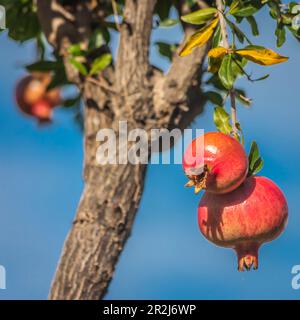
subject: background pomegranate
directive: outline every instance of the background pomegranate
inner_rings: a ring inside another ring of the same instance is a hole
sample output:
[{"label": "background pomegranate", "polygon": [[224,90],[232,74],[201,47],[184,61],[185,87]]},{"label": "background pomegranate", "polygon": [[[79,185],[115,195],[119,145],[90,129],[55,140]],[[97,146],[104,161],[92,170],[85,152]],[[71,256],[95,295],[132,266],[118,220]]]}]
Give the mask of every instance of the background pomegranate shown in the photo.
[{"label": "background pomegranate", "polygon": [[199,204],[198,211],[198,219],[199,227],[204,236],[210,241],[220,246],[232,248],[236,250],[238,258],[238,270],[242,271],[245,269],[250,270],[252,265],[254,269],[258,269],[258,250],[261,244],[272,240],[279,236],[285,226],[288,215],[288,208],[286,200],[283,194],[274,182],[264,177],[255,177],[253,176],[248,178],[239,188],[225,195],[217,195],[206,192],[203,196]]},{"label": "background pomegranate", "polygon": [[183,159],[183,168],[185,173],[190,180],[185,186],[195,186],[195,192],[197,193],[203,188],[210,192],[217,193],[227,193],[237,188],[245,179],[248,171],[248,157],[242,145],[237,140],[230,136],[219,132],[208,132],[201,136],[200,136],[193,140],[186,150]]},{"label": "background pomegranate", "polygon": [[61,97],[59,88],[55,88],[47,91],[47,88],[51,81],[51,75],[48,73],[33,73],[22,78],[18,83],[16,87],[16,101],[18,106],[21,111],[29,115],[34,117],[43,122],[51,120],[52,114],[53,113],[52,108],[53,108],[61,103]]}]

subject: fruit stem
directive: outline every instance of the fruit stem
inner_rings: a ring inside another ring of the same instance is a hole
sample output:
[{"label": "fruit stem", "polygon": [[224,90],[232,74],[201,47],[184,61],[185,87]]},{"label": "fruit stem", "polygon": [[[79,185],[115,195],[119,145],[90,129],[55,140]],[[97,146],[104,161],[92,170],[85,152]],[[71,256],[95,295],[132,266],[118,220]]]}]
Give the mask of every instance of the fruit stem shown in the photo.
[{"label": "fruit stem", "polygon": [[[216,6],[217,6],[220,23],[222,38],[224,48],[229,49],[230,49],[228,38],[227,25],[226,20],[224,17],[224,7],[223,0],[216,0]],[[235,98],[235,93],[233,88],[229,90],[230,99],[231,103],[231,114],[232,128],[233,134],[236,138],[238,132],[237,125],[236,127],[237,119],[236,107]]]},{"label": "fruit stem", "polygon": [[258,269],[258,252],[260,244],[256,242],[245,242],[236,246],[235,249],[237,254],[238,260],[238,271],[243,271],[246,269],[247,271],[251,270],[252,266],[254,270]]},{"label": "fruit stem", "polygon": [[232,127],[234,136],[237,136],[238,132],[237,131],[237,125],[236,127],[237,119],[236,105],[235,98],[235,92],[233,88],[230,91],[231,110],[231,115]]}]

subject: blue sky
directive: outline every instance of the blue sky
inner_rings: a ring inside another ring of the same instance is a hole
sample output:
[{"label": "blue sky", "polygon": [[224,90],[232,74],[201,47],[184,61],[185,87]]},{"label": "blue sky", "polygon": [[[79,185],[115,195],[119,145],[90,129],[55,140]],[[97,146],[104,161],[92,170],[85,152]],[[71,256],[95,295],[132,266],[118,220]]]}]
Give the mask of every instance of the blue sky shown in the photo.
[{"label": "blue sky", "polygon": [[[178,299],[259,299],[264,298],[287,299],[300,299],[300,292],[291,288],[291,270],[293,265],[300,264],[300,240],[299,187],[300,173],[298,169],[300,154],[299,138],[300,134],[299,118],[300,114],[299,89],[300,66],[299,61],[300,43],[289,36],[285,45],[279,52],[290,57],[289,62],[269,68],[258,67],[249,64],[248,70],[258,76],[270,71],[271,77],[265,81],[252,84],[243,80],[239,82],[254,101],[252,109],[238,108],[238,116],[245,132],[247,149],[252,140],[258,141],[265,163],[262,174],[274,180],[285,193],[289,206],[289,223],[283,235],[272,243],[264,245],[260,251],[260,268],[257,272],[237,273],[236,268],[236,257],[232,250],[217,247],[206,241],[198,231],[196,213],[199,198],[189,189],[182,188],[186,180],[179,165],[151,165],[148,170],[145,191],[132,233],[119,262],[107,296],[108,299],[166,299],[171,298]],[[22,46],[9,41],[3,33],[0,37],[0,61],[1,67],[0,102],[0,264],[6,267],[7,275],[7,290],[0,290],[0,299],[45,299],[47,294],[64,239],[71,224],[82,188],[82,136],[72,119],[72,113],[68,110],[57,110],[53,126],[39,128],[34,121],[21,115],[16,109],[13,97],[13,88],[18,78],[23,74],[22,66],[34,60],[34,48],[30,43]],[[267,16],[260,13],[261,36],[255,42],[275,49],[275,40],[272,21],[265,23]],[[205,112],[193,123],[193,128],[203,128],[207,131],[215,130],[212,121],[213,105],[207,105]],[[181,41],[181,31],[176,28],[155,31],[152,40]],[[169,67],[167,61],[158,57],[154,46],[151,51],[151,61],[165,70]],[[112,45],[116,48],[116,38]]]}]

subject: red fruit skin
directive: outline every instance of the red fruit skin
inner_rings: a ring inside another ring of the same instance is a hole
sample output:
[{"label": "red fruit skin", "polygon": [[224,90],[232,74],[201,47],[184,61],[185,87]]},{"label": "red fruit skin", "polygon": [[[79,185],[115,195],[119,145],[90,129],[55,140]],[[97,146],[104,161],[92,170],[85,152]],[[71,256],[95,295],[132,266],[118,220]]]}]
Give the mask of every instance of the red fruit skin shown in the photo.
[{"label": "red fruit skin", "polygon": [[[248,157],[243,147],[237,140],[230,136],[219,132],[208,132],[201,136],[200,136],[193,140],[186,150],[183,159],[183,167],[185,174],[189,177],[193,176],[193,172],[197,174],[197,170],[201,169],[201,165],[206,165],[208,172],[206,179],[206,190],[213,193],[227,193],[237,188],[246,178],[248,171]],[[194,159],[191,155],[195,155],[195,151],[197,155]],[[203,153],[198,149],[203,148]]]},{"label": "red fruit skin", "polygon": [[206,192],[203,196],[199,204],[198,211],[198,221],[199,227],[203,235],[210,241],[219,246],[232,248],[236,250],[238,257],[238,270],[243,271],[244,267],[248,270],[253,266],[256,270],[258,266],[258,250],[261,244],[272,240],[279,236],[284,229],[288,218],[288,206],[284,195],[277,185],[269,179],[264,177],[249,177],[245,181],[239,188],[225,195],[217,195]]},{"label": "red fruit skin", "polygon": [[39,122],[47,122],[51,121],[52,117],[53,109],[51,105],[48,100],[44,99],[43,99],[32,105],[31,112],[32,116],[33,116],[39,120]]}]

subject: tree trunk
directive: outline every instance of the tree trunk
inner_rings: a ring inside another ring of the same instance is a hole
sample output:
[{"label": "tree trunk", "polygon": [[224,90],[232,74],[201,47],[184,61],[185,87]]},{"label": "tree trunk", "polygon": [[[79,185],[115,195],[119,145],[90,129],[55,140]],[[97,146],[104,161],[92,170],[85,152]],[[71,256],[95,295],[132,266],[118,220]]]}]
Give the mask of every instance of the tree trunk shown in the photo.
[{"label": "tree trunk", "polygon": [[[120,38],[115,67],[111,67],[92,79],[82,78],[68,61],[67,49],[70,44],[80,42],[86,46],[90,33],[92,1],[78,1],[78,5],[74,5],[73,12],[74,18],[69,19],[69,15],[57,0],[37,0],[39,18],[47,39],[59,52],[64,57],[67,75],[70,81],[74,82],[81,91],[85,102],[85,126],[84,130],[85,140],[84,178],[85,186],[73,225],[65,243],[49,295],[49,299],[101,299],[106,292],[120,254],[130,233],[136,212],[139,206],[144,184],[146,165],[139,164],[99,165],[96,160],[97,148],[99,144],[96,140],[97,131],[102,128],[112,128],[117,133],[119,121],[128,121],[128,128],[137,128],[146,130],[177,127],[183,130],[201,112],[206,101],[200,88],[201,82],[202,64],[206,54],[206,46],[196,50],[189,57],[181,58],[175,53],[169,72],[165,75],[149,64],[149,51],[153,12],[156,0],[125,0],[124,22],[120,27]],[[186,37],[193,31],[190,27],[185,26]],[[185,6],[185,1],[178,1],[179,5]]]},{"label": "tree trunk", "polygon": [[136,212],[138,208],[143,189],[146,165],[115,165],[96,167],[92,167],[85,182],[85,187],[75,220],[71,231],[67,238],[49,298],[54,299],[99,299],[103,297],[111,280],[117,260],[130,233]]}]

